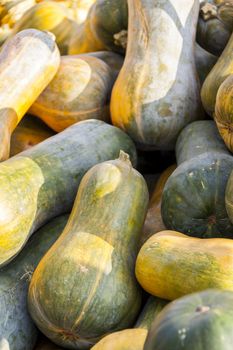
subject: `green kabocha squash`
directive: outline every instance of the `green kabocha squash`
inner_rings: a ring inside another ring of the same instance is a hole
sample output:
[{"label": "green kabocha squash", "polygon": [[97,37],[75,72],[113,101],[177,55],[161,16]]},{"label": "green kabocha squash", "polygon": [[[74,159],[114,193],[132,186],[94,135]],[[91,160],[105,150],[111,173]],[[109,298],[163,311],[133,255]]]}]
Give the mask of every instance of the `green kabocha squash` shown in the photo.
[{"label": "green kabocha squash", "polygon": [[97,0],[91,8],[89,12],[86,20],[73,36],[71,39],[69,47],[69,54],[77,54],[94,51],[108,50],[120,53],[124,53],[126,48],[127,40],[128,13],[127,0]]},{"label": "green kabocha squash", "polygon": [[228,291],[209,290],[189,295],[181,298],[167,305],[156,319],[149,332],[145,345],[144,350],[191,350],[205,350],[209,349],[214,350],[231,350],[233,339],[232,329],[233,321],[233,292]]},{"label": "green kabocha squash", "polygon": [[228,178],[233,168],[233,158],[226,148],[214,122],[212,121],[197,121],[187,126],[181,133],[177,141],[176,148],[176,154],[178,167],[169,178],[165,186],[162,197],[162,216],[165,226],[169,229],[181,232],[193,236],[206,238],[211,237],[220,237],[233,238],[233,226],[228,217],[225,206],[225,192]]},{"label": "green kabocha squash", "polygon": [[121,151],[119,159],[98,164],[86,173],[81,182],[69,220],[60,239],[49,251],[41,261],[32,278],[30,285],[28,302],[31,316],[38,327],[47,337],[57,344],[72,349],[84,349],[89,348],[107,333],[126,328],[132,325],[140,308],[141,296],[134,274],[134,266],[139,244],[140,235],[146,213],[148,201],[148,190],[144,179],[132,166],[127,155]]},{"label": "green kabocha squash", "polygon": [[55,77],[30,108],[30,113],[40,118],[50,127],[55,131],[59,132],[71,125],[80,121],[90,119],[99,119],[109,121],[109,108],[108,106],[114,78],[109,66],[101,60],[95,57],[83,56],[62,56],[59,69]]},{"label": "green kabocha squash", "polygon": [[217,62],[211,70],[204,82],[202,86],[201,95],[203,105],[207,113],[212,116],[215,110],[216,98],[218,90],[220,86],[224,81],[227,77],[233,73],[233,33],[227,45],[224,50]]},{"label": "green kabocha squash", "polygon": [[233,124],[233,74],[232,74],[221,84],[216,97],[215,113],[214,117],[219,131],[226,145],[231,152],[233,152],[232,126]]},{"label": "green kabocha squash", "polygon": [[[27,298],[29,282],[33,272],[39,261],[60,235],[68,219],[68,215],[64,215],[53,220],[38,231],[30,240],[18,257],[7,266],[0,270],[0,349],[21,350],[32,350],[36,340],[37,332],[32,320],[27,311]],[[6,343],[5,347],[2,345]]]},{"label": "green kabocha squash", "polygon": [[30,8],[21,18],[15,25],[12,32],[13,35],[25,29],[32,28],[45,31],[49,31],[54,34],[56,38],[56,42],[60,50],[61,54],[66,54],[68,50],[68,44],[74,29],[76,23],[69,18],[69,14],[64,7],[53,1],[44,1]]},{"label": "green kabocha squash", "polygon": [[123,129],[130,135],[140,148],[149,149],[173,149],[178,135],[185,125],[202,117],[202,113],[200,101],[199,82],[197,76],[194,57],[194,37],[198,15],[199,5],[198,0],[170,1],[160,0],[156,1],[148,0],[128,0],[129,11],[128,42],[126,55],[124,63],[113,89],[111,100],[111,116],[113,124]]},{"label": "green kabocha squash", "polygon": [[38,119],[29,115],[22,119],[22,120],[16,128],[13,133],[11,138],[10,155],[11,157],[37,144],[54,135],[54,132]]},{"label": "green kabocha squash", "polygon": [[136,323],[135,328],[127,329],[117,332],[108,335],[101,340],[95,345],[90,349],[95,350],[143,350],[144,343],[147,336],[148,330],[154,320],[167,303],[165,300],[153,297],[150,297],[147,302],[145,306]]},{"label": "green kabocha squash", "polygon": [[233,30],[233,1],[231,0],[226,0],[222,2],[218,8],[218,16],[224,23],[228,29],[232,32]]},{"label": "green kabocha squash", "polygon": [[41,226],[54,217],[71,210],[80,180],[89,168],[102,161],[117,158],[121,149],[129,153],[134,163],[136,159],[136,151],[133,143],[128,136],[119,129],[97,120],[91,120],[75,124],[61,133],[52,137],[6,161],[0,164],[0,266],[10,261],[22,248],[32,233]]},{"label": "green kabocha squash", "polygon": [[227,44],[232,32],[224,22],[219,19],[218,14],[218,8],[216,4],[208,2],[202,2],[200,6],[200,14],[197,29],[197,42],[206,50],[215,55],[219,56],[222,52]]},{"label": "green kabocha squash", "polygon": [[200,79],[201,85],[204,82],[207,76],[213,67],[216,63],[218,59],[218,57],[210,53],[197,44],[196,43],[195,50],[195,59],[197,72]]},{"label": "green kabocha squash", "polygon": [[7,159],[9,157],[10,145],[10,139],[12,132],[30,107],[40,94],[54,77],[59,67],[60,59],[60,55],[53,35],[48,33],[32,29],[24,30],[17,34],[4,44],[0,52],[0,161]]},{"label": "green kabocha squash", "polygon": [[211,288],[215,288],[233,291],[233,273],[232,269],[233,259],[233,243],[232,239],[215,238],[211,239],[194,238],[175,231],[162,231],[150,237],[142,247],[138,255],[135,268],[137,280],[147,292],[158,297],[173,300],[187,294]]}]

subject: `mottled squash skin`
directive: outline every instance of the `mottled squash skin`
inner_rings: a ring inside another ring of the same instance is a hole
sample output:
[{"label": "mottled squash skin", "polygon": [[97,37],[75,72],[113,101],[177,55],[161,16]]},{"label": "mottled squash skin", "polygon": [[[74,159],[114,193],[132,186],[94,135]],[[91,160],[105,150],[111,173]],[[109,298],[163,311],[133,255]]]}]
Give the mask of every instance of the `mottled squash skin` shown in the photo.
[{"label": "mottled squash skin", "polygon": [[233,259],[233,241],[230,239],[220,239],[222,238],[206,239],[195,238],[173,231],[163,231],[150,237],[142,247],[138,255],[135,268],[137,280],[146,291],[155,296],[169,300],[173,300],[184,295],[210,288],[216,288],[226,290],[233,290],[233,273],[232,269]]},{"label": "mottled squash skin", "polygon": [[228,43],[220,57],[208,75],[202,86],[201,95],[203,105],[207,113],[212,116],[215,110],[215,106],[217,93],[220,86],[224,81],[227,77],[233,73],[233,33],[228,42]]},{"label": "mottled squash skin", "polygon": [[10,155],[11,157],[37,144],[54,135],[54,132],[38,119],[33,117],[34,116],[27,115],[19,124],[14,131],[11,138]]},{"label": "mottled squash skin", "polygon": [[0,164],[0,265],[6,264],[20,251],[32,233],[49,220],[71,210],[80,180],[89,168],[102,161],[118,157],[121,148],[131,155],[134,164],[136,160],[136,151],[133,142],[120,130],[101,121],[90,120],[75,124],[63,132],[48,139],[26,151]]},{"label": "mottled squash skin", "polygon": [[176,165],[171,165],[173,166],[168,167],[160,176],[157,182],[151,197],[147,214],[143,229],[143,234],[141,240],[142,245],[150,236],[156,233],[166,229],[164,225],[163,220],[161,214],[161,204],[162,194],[166,183],[168,179],[173,172],[176,168]]},{"label": "mottled squash skin", "polygon": [[42,257],[57,239],[64,228],[68,218],[67,214],[55,219],[38,231],[31,239],[16,259],[7,266],[0,270],[0,349],[9,349],[1,346],[5,343],[8,344],[10,350],[32,350],[36,340],[37,332],[32,320],[27,311],[27,298],[29,282],[33,272]]},{"label": "mottled squash skin", "polygon": [[28,29],[20,32],[4,44],[0,52],[0,161],[8,158],[10,149],[10,140],[11,134],[19,122],[32,104],[53,78],[58,69],[60,61],[60,55],[52,34],[32,29]]},{"label": "mottled squash skin", "polygon": [[134,274],[134,265],[138,249],[140,234],[145,217],[148,203],[148,190],[144,179],[137,171],[133,169],[131,163],[122,154],[118,160],[110,161],[99,164],[86,173],[81,182],[71,215],[61,237],[41,261],[32,278],[28,298],[30,314],[41,331],[54,342],[62,346],[73,349],[87,349],[107,333],[127,328],[132,325],[139,310],[141,301],[141,292],[136,282]]},{"label": "mottled squash skin", "polygon": [[55,77],[30,108],[30,113],[40,118],[50,127],[55,131],[59,132],[71,125],[80,121],[90,119],[98,119],[106,121],[110,120],[109,113],[109,109],[108,105],[114,79],[113,75],[109,66],[101,60],[95,57],[83,56],[62,56],[59,69]]},{"label": "mottled squash skin", "polygon": [[72,34],[74,29],[77,24],[69,18],[69,14],[64,7],[57,3],[53,1],[44,1],[30,8],[21,18],[15,25],[13,29],[12,34],[13,35],[25,29],[32,28],[39,30],[47,31],[51,32],[55,35],[57,44],[62,55],[68,53],[68,45]]},{"label": "mottled squash skin", "polygon": [[197,31],[197,42],[206,50],[213,54],[213,55],[220,56],[226,45],[231,35],[231,31],[225,24],[225,23],[220,20],[218,16],[218,7],[214,4],[209,4],[211,3],[206,4],[206,2],[202,2],[200,6],[200,14],[198,22]]},{"label": "mottled squash skin", "polygon": [[228,151],[223,142],[213,121],[196,121],[185,128],[181,133],[177,141],[176,148],[176,154],[178,167],[169,178],[163,190],[161,211],[164,224],[169,229],[185,233],[191,236],[201,237],[205,238],[218,237],[233,238],[233,226],[228,217],[225,206],[225,192],[228,179],[233,168],[233,158]]},{"label": "mottled squash skin", "polygon": [[196,43],[195,50],[195,57],[196,67],[201,84],[204,82],[207,76],[213,67],[216,63],[218,59],[218,57],[210,53],[197,44]]},{"label": "mottled squash skin", "polygon": [[229,291],[208,290],[202,292],[189,295],[181,298],[169,304],[164,309],[156,319],[149,332],[144,349],[145,350],[166,350],[170,349],[175,350],[205,350],[209,349],[214,350],[231,350],[233,341],[232,326],[233,314],[232,310],[233,306],[233,293]]},{"label": "mottled squash skin", "polygon": [[104,50],[108,50],[124,54],[126,46],[128,18],[127,0],[97,0],[91,8],[85,21],[77,32],[74,34],[69,46],[69,54],[78,54],[88,52]]},{"label": "mottled squash skin", "polygon": [[200,100],[199,84],[194,59],[194,46],[196,25],[198,16],[199,4],[198,0],[172,1],[161,0],[157,1],[149,0],[129,0],[129,18],[127,51],[124,63],[113,89],[111,100],[111,116],[113,124],[125,130],[137,144],[139,148],[150,149],[174,149],[177,136],[184,126],[192,121],[202,117],[202,112]]}]

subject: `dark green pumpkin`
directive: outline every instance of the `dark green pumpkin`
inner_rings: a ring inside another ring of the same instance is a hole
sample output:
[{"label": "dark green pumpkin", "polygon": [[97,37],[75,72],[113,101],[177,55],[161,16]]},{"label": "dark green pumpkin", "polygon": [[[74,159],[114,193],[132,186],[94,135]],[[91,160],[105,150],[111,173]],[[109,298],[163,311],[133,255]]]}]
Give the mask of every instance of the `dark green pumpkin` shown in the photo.
[{"label": "dark green pumpkin", "polygon": [[[27,297],[29,281],[35,268],[42,257],[57,239],[65,226],[68,219],[68,215],[64,215],[53,220],[38,231],[30,240],[24,249],[15,260],[5,267],[0,270],[0,349],[8,349],[7,344],[9,345],[9,350],[32,350],[36,340],[37,332],[32,320],[27,311]],[[6,347],[3,346],[4,343]]]},{"label": "dark green pumpkin", "polygon": [[228,217],[225,206],[225,191],[228,178],[233,168],[233,158],[228,151],[218,132],[216,125],[213,121],[197,121],[187,126],[181,133],[177,141],[176,148],[176,154],[178,167],[169,178],[164,189],[162,199],[162,216],[165,226],[169,229],[184,233],[193,236],[206,238],[211,237],[220,237],[233,238],[233,226]]},{"label": "dark green pumpkin", "polygon": [[195,49],[195,60],[197,72],[200,79],[201,84],[203,84],[204,81],[211,70],[217,61],[218,59],[218,57],[210,53],[201,47],[200,45],[196,44]]},{"label": "dark green pumpkin", "polygon": [[60,133],[0,164],[0,265],[7,263],[20,251],[32,233],[41,226],[54,217],[70,211],[72,207],[80,180],[87,170],[100,161],[117,158],[121,149],[127,152],[131,155],[134,164],[136,160],[136,149],[130,138],[119,129],[98,120],[89,120],[84,122],[77,123]]},{"label": "dark green pumpkin", "polygon": [[32,278],[28,296],[30,314],[38,327],[47,337],[57,344],[72,349],[87,349],[107,333],[127,328],[132,325],[139,311],[141,300],[141,291],[136,281],[134,271],[136,255],[138,251],[140,236],[148,204],[148,190],[144,179],[132,166],[126,154],[122,151],[119,159],[98,164],[86,173],[81,182],[69,220],[60,238],[41,261]]},{"label": "dark green pumpkin", "polygon": [[232,350],[233,336],[232,328],[233,326],[233,292],[227,291],[211,290],[207,290],[200,293],[191,294],[176,300],[166,306],[157,317],[150,330],[143,350],[221,350]]}]

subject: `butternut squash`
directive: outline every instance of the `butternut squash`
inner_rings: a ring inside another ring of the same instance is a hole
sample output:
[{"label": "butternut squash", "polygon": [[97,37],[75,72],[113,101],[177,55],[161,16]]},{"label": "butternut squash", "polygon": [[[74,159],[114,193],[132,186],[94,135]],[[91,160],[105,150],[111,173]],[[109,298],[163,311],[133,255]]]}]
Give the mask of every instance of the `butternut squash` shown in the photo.
[{"label": "butternut squash", "polygon": [[174,149],[177,136],[184,126],[194,120],[202,118],[199,87],[194,58],[194,43],[199,6],[198,0],[175,1],[171,0],[167,1],[161,0],[156,1],[150,0],[128,0],[129,14],[128,37],[127,51],[124,63],[113,89],[111,100],[111,116],[113,124],[121,128],[128,133],[137,144],[138,148],[151,149]]},{"label": "butternut squash", "polygon": [[214,288],[233,291],[233,272],[232,268],[233,260],[233,241],[229,239],[214,238],[210,239],[203,239],[190,237],[175,231],[163,231],[152,236],[142,247],[138,255],[136,263],[136,276],[138,281],[145,290],[151,294],[164,299],[173,300],[178,298],[184,295],[210,288]]},{"label": "butternut squash", "polygon": [[32,29],[24,30],[17,34],[4,44],[0,52],[0,161],[8,158],[10,149],[10,138],[13,131],[32,104],[48,84],[52,80],[58,69],[60,61],[60,55],[53,35],[48,33]]}]

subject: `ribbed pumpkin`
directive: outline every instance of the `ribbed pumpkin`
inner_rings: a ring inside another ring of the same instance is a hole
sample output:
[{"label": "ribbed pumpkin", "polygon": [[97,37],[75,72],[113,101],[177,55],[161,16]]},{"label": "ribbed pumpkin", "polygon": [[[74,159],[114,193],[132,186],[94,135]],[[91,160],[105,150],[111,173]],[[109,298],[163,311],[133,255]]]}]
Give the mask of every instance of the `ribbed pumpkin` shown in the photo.
[{"label": "ribbed pumpkin", "polygon": [[149,207],[144,225],[143,229],[143,233],[141,241],[143,243],[152,235],[156,233],[166,229],[163,222],[161,214],[161,204],[162,194],[166,183],[169,177],[173,172],[176,168],[176,165],[171,165],[173,166],[168,167],[160,176],[157,182],[150,200]]},{"label": "ribbed pumpkin", "polygon": [[130,138],[120,130],[101,121],[95,119],[75,124],[61,133],[52,137],[8,160],[0,164],[0,246],[0,266],[8,262],[17,255],[33,232],[54,217],[70,211],[81,179],[88,169],[99,162],[118,157],[120,149],[130,153],[133,164],[136,159],[136,153],[134,145]]},{"label": "ribbed pumpkin", "polygon": [[[27,298],[29,282],[33,272],[39,261],[60,235],[68,219],[68,215],[64,215],[55,219],[43,227],[34,235],[16,259],[7,266],[0,270],[0,349],[21,350],[32,350],[36,340],[37,330],[27,311]],[[5,341],[5,348],[3,345]]]},{"label": "ribbed pumpkin", "polygon": [[164,309],[156,319],[149,332],[144,349],[145,350],[191,350],[205,350],[209,349],[214,350],[231,350],[233,339],[232,333],[233,315],[232,311],[233,303],[233,293],[228,291],[208,290],[203,292],[190,295],[181,298],[169,304]]},{"label": "ribbed pumpkin", "polygon": [[201,95],[203,105],[207,113],[212,116],[214,112],[215,108],[216,98],[218,90],[220,86],[227,77],[233,73],[233,33],[227,45],[224,50],[217,62],[208,75],[202,86]]},{"label": "ribbed pumpkin", "polygon": [[54,132],[38,119],[33,117],[34,116],[27,115],[19,124],[14,131],[12,135],[11,140],[10,155],[11,157],[37,144],[54,135]]},{"label": "ribbed pumpkin", "polygon": [[70,217],[61,237],[41,261],[32,278],[29,291],[29,308],[31,316],[41,331],[55,343],[72,349],[83,348],[89,348],[107,333],[126,328],[132,325],[140,307],[141,294],[134,276],[134,267],[141,231],[145,217],[148,201],[148,190],[144,179],[132,166],[127,155],[121,151],[119,159],[98,164],[86,173],[81,182]]},{"label": "ribbed pumpkin", "polygon": [[206,50],[215,55],[219,56],[222,52],[227,44],[232,32],[224,22],[219,19],[218,14],[218,8],[216,4],[208,2],[203,1],[200,6],[200,14],[197,29],[197,42]]},{"label": "ribbed pumpkin", "polygon": [[59,69],[55,77],[35,102],[30,109],[30,113],[42,119],[49,127],[58,132],[79,121],[90,119],[99,119],[109,121],[109,109],[108,105],[111,91],[114,80],[113,75],[109,66],[101,60],[95,57],[81,56],[62,56]]},{"label": "ribbed pumpkin", "polygon": [[124,53],[125,51],[127,40],[128,13],[127,4],[127,0],[97,0],[91,8],[85,21],[78,31],[74,34],[69,47],[69,54],[77,54],[94,51],[107,50]]},{"label": "ribbed pumpkin", "polygon": [[162,204],[161,208],[162,216],[165,226],[169,229],[185,233],[191,236],[204,237],[202,238],[220,237],[233,238],[233,226],[228,217],[225,206],[225,192],[228,178],[233,168],[233,158],[226,148],[214,122],[212,121],[197,121],[187,126],[180,134],[176,146],[176,154],[178,167],[172,174],[166,183],[162,197]]},{"label": "ribbed pumpkin", "polygon": [[158,298],[150,297],[147,302],[139,317],[138,321],[136,323],[135,328],[127,329],[117,332],[108,335],[98,342],[95,346],[90,349],[94,350],[143,350],[144,343],[147,336],[148,330],[154,320],[164,307],[167,303],[167,301]]},{"label": "ribbed pumpkin", "polygon": [[138,281],[147,292],[155,296],[169,300],[173,300],[181,296],[210,288],[216,288],[226,290],[233,290],[233,272],[232,268],[233,260],[233,241],[230,239],[223,239],[219,238],[207,239],[194,238],[174,231],[163,231],[150,237],[142,247],[138,255],[136,263],[136,276]]},{"label": "ribbed pumpkin", "polygon": [[194,58],[194,37],[198,15],[199,5],[198,0],[188,0],[176,2],[160,0],[156,1],[148,0],[128,0],[129,11],[128,42],[125,61],[113,89],[111,100],[111,116],[113,124],[121,128],[130,135],[140,148],[149,149],[173,149],[178,135],[184,126],[194,120],[202,117],[198,82]]},{"label": "ribbed pumpkin", "polygon": [[0,52],[0,161],[8,158],[9,154],[11,134],[29,108],[52,79],[56,73],[58,69],[60,61],[60,55],[54,40],[54,36],[48,33],[32,29],[22,31],[14,36],[11,40],[4,44]]}]

